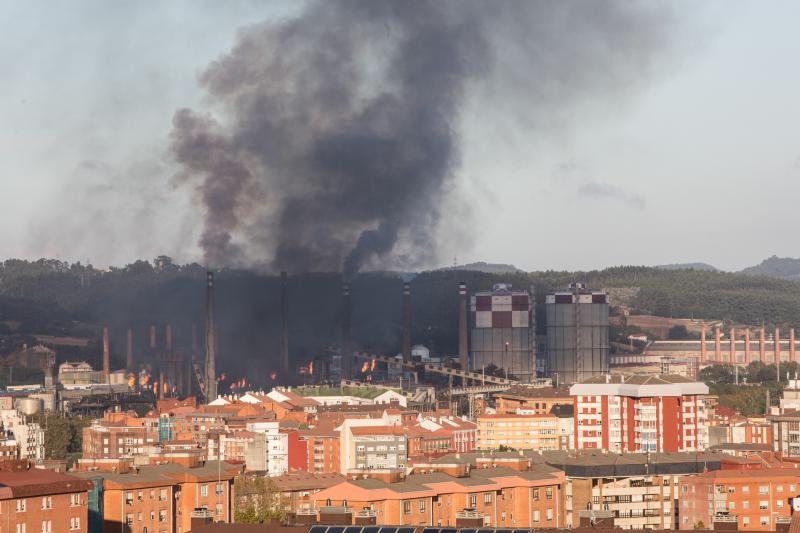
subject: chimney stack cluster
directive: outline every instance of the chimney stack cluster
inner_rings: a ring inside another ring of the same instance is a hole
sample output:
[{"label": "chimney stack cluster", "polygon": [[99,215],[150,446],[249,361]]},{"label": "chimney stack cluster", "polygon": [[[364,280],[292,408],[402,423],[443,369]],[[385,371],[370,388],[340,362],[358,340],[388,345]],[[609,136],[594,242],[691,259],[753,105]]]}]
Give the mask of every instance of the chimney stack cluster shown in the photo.
[{"label": "chimney stack cluster", "polygon": [[[722,353],[721,332],[719,327],[715,327],[714,344],[714,352],[709,360],[706,342],[706,327],[702,326],[700,337],[700,361],[725,362],[736,364],[748,364],[753,362],[753,351],[751,345],[751,331],[747,327],[744,331],[744,358],[740,361],[737,348],[737,332],[734,327],[730,327],[729,347],[726,361]],[[761,326],[758,337],[758,352],[755,360],[765,363],[772,363],[785,361],[797,361],[795,329],[789,328],[788,347],[788,357],[782,348],[781,343],[780,330],[777,326],[774,330],[770,361],[767,360],[767,344],[765,328]]]}]

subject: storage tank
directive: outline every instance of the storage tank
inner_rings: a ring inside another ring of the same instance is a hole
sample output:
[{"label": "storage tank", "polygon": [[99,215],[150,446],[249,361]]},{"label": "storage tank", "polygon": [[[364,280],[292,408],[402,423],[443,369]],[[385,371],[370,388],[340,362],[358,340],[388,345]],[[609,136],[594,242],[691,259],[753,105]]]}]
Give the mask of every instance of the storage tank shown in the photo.
[{"label": "storage tank", "polygon": [[55,411],[56,409],[56,396],[55,392],[44,392],[40,393],[32,394],[28,398],[33,398],[41,400],[44,410]]},{"label": "storage tank", "polygon": [[534,356],[534,327],[533,298],[528,291],[513,290],[512,285],[505,283],[494,284],[492,291],[477,292],[470,297],[470,319],[469,356],[470,370],[480,372],[488,365],[493,365],[524,381],[529,381],[536,377],[536,370]]},{"label": "storage tank", "polygon": [[556,292],[548,295],[546,300],[548,376],[560,384],[569,384],[579,382],[597,375],[607,374],[609,370],[609,307],[608,296],[605,292],[588,289],[581,283],[572,283],[568,290]]},{"label": "storage tank", "polygon": [[35,414],[42,409],[43,403],[41,399],[35,398],[27,397],[25,398],[20,398],[15,401],[15,407],[21,414],[29,416]]}]

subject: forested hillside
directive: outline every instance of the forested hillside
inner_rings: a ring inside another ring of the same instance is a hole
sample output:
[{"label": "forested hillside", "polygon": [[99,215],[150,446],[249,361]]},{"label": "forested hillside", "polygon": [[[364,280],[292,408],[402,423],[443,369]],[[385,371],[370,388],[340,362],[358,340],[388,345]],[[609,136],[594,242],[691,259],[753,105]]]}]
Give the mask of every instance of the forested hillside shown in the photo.
[{"label": "forested hillside", "polygon": [[[98,338],[100,324],[109,324],[112,334],[112,359],[121,364],[124,328],[135,327],[135,345],[143,345],[148,324],[173,324],[176,346],[188,346],[192,321],[202,328],[204,321],[204,269],[199,265],[176,265],[168,258],[163,257],[101,272],[89,266],[46,260],[32,262],[9,260],[0,265],[0,341],[35,334],[59,334]],[[630,295],[628,306],[635,313],[729,320],[741,323],[800,326],[800,283],[741,274],[688,270],[668,270],[646,267],[617,267],[594,272],[545,272],[493,274],[476,271],[441,270],[417,274],[412,280],[413,342],[427,344],[436,353],[455,354],[457,347],[457,282],[466,281],[470,291],[489,289],[496,282],[508,282],[517,287],[534,287],[537,297],[537,316],[544,316],[543,299],[547,291],[568,286],[571,281],[582,281],[595,288],[639,288],[614,292]],[[279,284],[276,276],[227,269],[217,273],[217,311],[223,367],[270,369],[278,349],[279,315]],[[295,363],[307,361],[339,342],[341,276],[337,274],[289,274],[290,352]],[[391,273],[368,273],[352,279],[353,338],[360,346],[384,353],[395,353],[399,347],[402,279]],[[91,357],[99,357],[96,341],[87,347]]]}]

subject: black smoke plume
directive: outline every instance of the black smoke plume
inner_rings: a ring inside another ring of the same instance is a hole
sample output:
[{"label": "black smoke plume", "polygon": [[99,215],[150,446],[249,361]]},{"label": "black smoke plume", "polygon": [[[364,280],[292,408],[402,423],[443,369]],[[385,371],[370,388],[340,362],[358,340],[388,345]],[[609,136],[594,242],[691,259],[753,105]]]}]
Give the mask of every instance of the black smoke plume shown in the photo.
[{"label": "black smoke plume", "polygon": [[468,98],[477,98],[480,110],[517,114],[532,137],[574,120],[572,107],[592,99],[611,99],[629,92],[648,76],[653,59],[662,51],[671,18],[656,3],[512,0],[322,0],[309,3],[298,17],[286,21],[262,23],[243,29],[233,50],[211,64],[199,78],[209,95],[210,111],[179,110],[174,117],[172,149],[182,168],[179,180],[196,186],[205,212],[205,225],[200,242],[208,265],[258,266],[293,271],[345,271],[347,275],[372,267],[410,268],[434,262],[437,230],[444,206],[456,189],[453,179],[458,165],[461,112]]}]

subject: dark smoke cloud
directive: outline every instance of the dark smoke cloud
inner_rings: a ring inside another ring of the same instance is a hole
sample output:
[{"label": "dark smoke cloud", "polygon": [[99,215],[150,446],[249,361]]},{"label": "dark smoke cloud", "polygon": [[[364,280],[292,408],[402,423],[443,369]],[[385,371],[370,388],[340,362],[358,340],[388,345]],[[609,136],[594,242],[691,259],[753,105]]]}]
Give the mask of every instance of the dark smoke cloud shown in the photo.
[{"label": "dark smoke cloud", "polygon": [[180,181],[197,187],[206,215],[201,243],[208,265],[260,266],[293,271],[356,271],[402,263],[408,267],[429,264],[436,259],[436,231],[445,203],[456,190],[452,180],[458,165],[461,111],[468,96],[481,95],[481,108],[511,111],[536,135],[559,123],[574,122],[572,107],[587,100],[625,95],[647,78],[654,60],[663,51],[671,18],[653,3],[561,1],[327,0],[310,3],[299,17],[286,21],[262,23],[242,30],[235,48],[209,66],[199,79],[208,92],[211,111],[205,114],[183,108],[175,114],[172,149],[183,170]]}]

